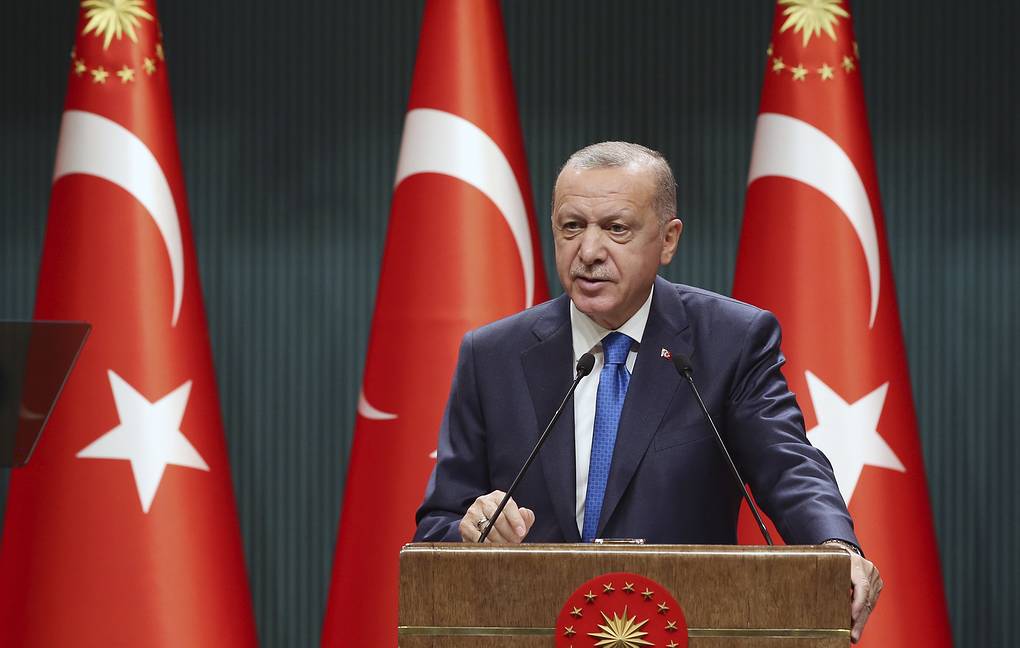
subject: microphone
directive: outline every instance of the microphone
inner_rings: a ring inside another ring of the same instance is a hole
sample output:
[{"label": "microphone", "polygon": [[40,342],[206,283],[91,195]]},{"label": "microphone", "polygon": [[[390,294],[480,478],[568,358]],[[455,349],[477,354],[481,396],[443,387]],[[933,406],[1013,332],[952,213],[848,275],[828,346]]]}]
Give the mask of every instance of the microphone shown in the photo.
[{"label": "microphone", "polygon": [[573,394],[580,381],[592,371],[595,363],[595,356],[589,352],[581,356],[576,365],[576,375],[566,394],[536,443],[532,451],[503,497],[495,512],[488,521],[477,542],[482,544],[490,533],[492,528],[504,509],[525,473],[533,462],[542,446],[548,437],[553,427],[560,417],[567,403]]},{"label": "microphone", "polygon": [[682,354],[672,354],[672,361],[679,374],[687,380],[706,419],[714,432],[717,443],[727,462],[733,476],[742,493],[743,497],[748,504],[751,511],[766,542],[770,547],[774,544],[766,527],[763,522],[759,512],[746,488],[745,483],[738,470],[696,386],[692,376],[693,368],[688,358]]}]

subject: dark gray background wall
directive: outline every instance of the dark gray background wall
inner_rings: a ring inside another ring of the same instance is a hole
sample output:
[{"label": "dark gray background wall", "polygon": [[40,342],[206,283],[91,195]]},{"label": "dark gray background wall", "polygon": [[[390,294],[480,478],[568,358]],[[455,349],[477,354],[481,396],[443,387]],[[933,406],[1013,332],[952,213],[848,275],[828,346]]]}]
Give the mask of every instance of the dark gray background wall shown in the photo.
[{"label": "dark gray background wall", "polygon": [[[309,646],[316,643],[325,602],[355,408],[421,11],[418,1],[277,3],[266,0],[175,0],[160,7],[191,209],[260,635],[265,646]],[[1013,468],[1019,464],[1016,318],[1020,313],[1020,184],[1016,31],[1020,11],[1007,0],[970,5],[946,0],[866,0],[854,6],[872,128],[951,615],[958,646],[1009,646],[1020,587],[1020,512]],[[745,181],[773,4],[767,0],[731,2],[571,0],[505,1],[507,33],[537,205],[544,214],[555,169],[568,152],[594,140],[622,138],[648,143],[666,152],[677,170],[686,238],[668,276],[726,293],[731,286]],[[77,2],[37,0],[12,13],[0,43],[0,318],[30,318]],[[545,260],[553,277],[548,232],[543,220]]]}]

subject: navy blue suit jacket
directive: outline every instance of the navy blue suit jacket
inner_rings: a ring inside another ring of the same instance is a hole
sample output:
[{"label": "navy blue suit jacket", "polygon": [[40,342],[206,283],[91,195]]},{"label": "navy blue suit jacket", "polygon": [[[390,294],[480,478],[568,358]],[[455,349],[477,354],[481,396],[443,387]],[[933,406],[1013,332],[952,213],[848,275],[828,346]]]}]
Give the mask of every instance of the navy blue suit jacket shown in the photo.
[{"label": "navy blue suit jacket", "polygon": [[[695,380],[745,480],[788,544],[815,544],[834,537],[856,543],[852,522],[837,487],[829,461],[806,439],[802,414],[781,372],[780,328],[773,314],[723,296],[658,279],[622,413],[597,536],[642,538],[651,543],[734,544],[741,496],[691,391],[660,350],[686,354],[693,364]],[[572,381],[574,364],[568,298],[563,296],[469,333],[463,339],[447,408],[440,428],[437,463],[417,516],[416,541],[460,541],[458,523],[476,497],[509,486]],[[526,542],[580,542],[575,516],[574,421],[572,406],[568,406],[515,495],[515,502],[534,511],[536,520]]]}]

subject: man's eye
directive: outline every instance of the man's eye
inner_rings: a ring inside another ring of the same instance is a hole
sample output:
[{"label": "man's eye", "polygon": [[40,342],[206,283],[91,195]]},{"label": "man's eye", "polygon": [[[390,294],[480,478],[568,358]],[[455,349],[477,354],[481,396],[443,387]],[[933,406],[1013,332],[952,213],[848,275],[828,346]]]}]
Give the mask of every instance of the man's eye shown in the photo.
[{"label": "man's eye", "polygon": [[623,234],[627,232],[627,226],[617,223],[615,223],[609,226],[609,231],[614,234]]},{"label": "man's eye", "polygon": [[561,227],[564,231],[573,232],[578,231],[582,229],[581,223],[571,221],[571,222],[564,223]]}]

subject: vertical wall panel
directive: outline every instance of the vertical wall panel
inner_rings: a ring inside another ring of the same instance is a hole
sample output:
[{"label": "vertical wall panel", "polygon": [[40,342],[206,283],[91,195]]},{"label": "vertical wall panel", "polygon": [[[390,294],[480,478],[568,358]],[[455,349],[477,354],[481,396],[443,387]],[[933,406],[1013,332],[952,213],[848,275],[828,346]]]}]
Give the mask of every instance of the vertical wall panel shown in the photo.
[{"label": "vertical wall panel", "polygon": [[[314,646],[325,602],[353,420],[422,5],[406,0],[365,3],[173,0],[161,5],[178,129],[260,636],[265,646]],[[949,0],[854,3],[878,167],[955,637],[960,645],[1009,645],[1011,610],[1020,596],[1020,512],[1012,470],[1020,461],[1017,437],[1017,319],[1020,314],[1020,273],[1018,75],[1013,34],[1020,12],[1006,0],[985,3],[979,12]],[[771,2],[519,0],[504,2],[508,38],[549,275],[554,278],[547,214],[554,174],[567,153],[601,139],[632,139],[663,150],[675,166],[686,229],[679,256],[666,273],[671,278],[728,293],[732,279],[746,176],[772,9]],[[5,70],[0,102],[0,318],[30,317],[76,5],[72,0],[41,0],[0,41]]]}]

